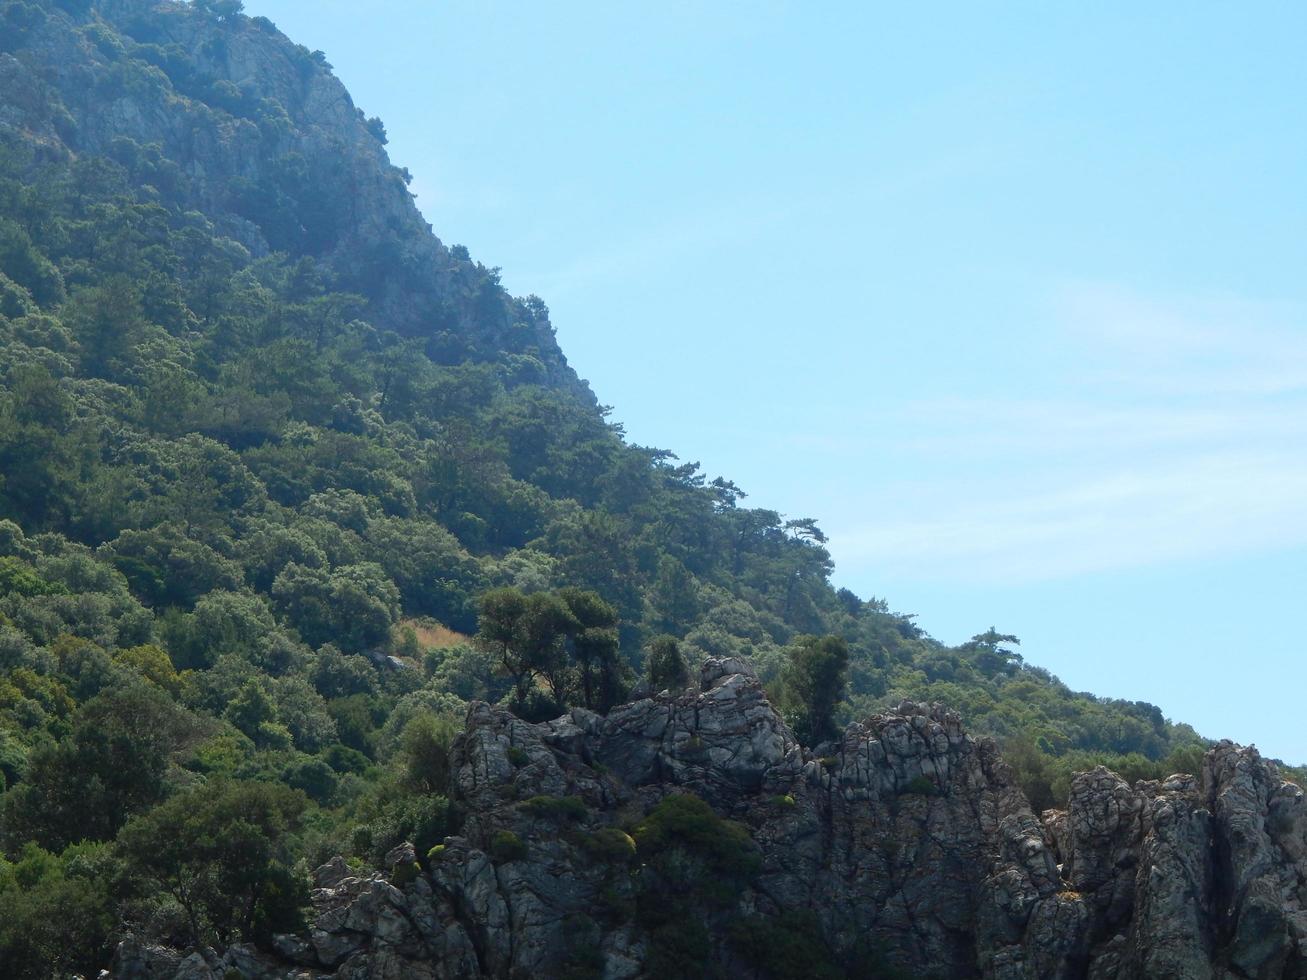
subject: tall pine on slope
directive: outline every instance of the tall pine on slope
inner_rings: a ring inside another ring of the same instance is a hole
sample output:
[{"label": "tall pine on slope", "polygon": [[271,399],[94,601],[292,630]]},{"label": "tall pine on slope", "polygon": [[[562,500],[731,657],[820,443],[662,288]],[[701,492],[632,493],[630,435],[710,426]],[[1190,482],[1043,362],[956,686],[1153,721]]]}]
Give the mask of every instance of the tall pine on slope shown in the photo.
[{"label": "tall pine on slope", "polygon": [[[1003,737],[1036,804],[1063,793],[1070,770],[1101,760],[1139,776],[1180,769],[1200,741],[1150,705],[1081,696],[1015,657],[995,630],[955,649],[938,643],[884,602],[832,589],[826,541],[814,522],[746,506],[740,488],[662,450],[630,445],[559,351],[543,301],[509,297],[492,270],[433,237],[384,151],[384,126],[357,110],[321,54],[295,45],[237,3],[158,0],[0,0],[0,790],[1,952],[21,975],[99,969],[124,919],[205,942],[262,928],[212,901],[181,915],[161,882],[224,873],[180,851],[168,866],[137,848],[142,835],[258,796],[270,831],[250,880],[277,887],[297,861],[343,852],[373,862],[402,838],[432,847],[457,818],[413,765],[439,772],[448,730],[470,699],[511,700],[525,712],[612,703],[645,674],[646,647],[658,637],[656,681],[709,655],[748,657],[816,740],[851,718],[903,697],[946,701],[975,729]],[[272,781],[288,785],[293,798],[241,788]]]}]

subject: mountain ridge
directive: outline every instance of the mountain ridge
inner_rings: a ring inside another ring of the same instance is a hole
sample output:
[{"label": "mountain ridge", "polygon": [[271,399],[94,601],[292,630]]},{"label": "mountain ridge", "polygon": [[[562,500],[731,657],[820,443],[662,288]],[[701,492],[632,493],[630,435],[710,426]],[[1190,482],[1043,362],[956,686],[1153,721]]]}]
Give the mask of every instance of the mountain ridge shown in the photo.
[{"label": "mountain ridge", "polygon": [[[522,732],[545,770],[581,766],[604,825],[590,849],[619,858],[642,834],[680,854],[704,828],[724,846],[672,859],[655,843],[651,862],[708,861],[696,897],[725,931],[777,928],[805,951],[848,953],[841,926],[810,902],[733,905],[758,856],[751,834],[734,827],[736,760],[783,745],[795,784],[834,792],[822,772],[843,738],[866,743],[900,704],[943,703],[1002,748],[975,749],[1034,841],[1044,837],[1031,812],[1068,804],[1100,764],[1125,774],[1093,799],[1125,799],[1132,814],[1162,797],[1128,787],[1203,767],[1217,746],[1149,704],[1077,694],[1015,652],[1016,638],[991,629],[951,648],[884,603],[832,588],[825,536],[815,521],[744,505],[743,490],[661,450],[629,444],[561,354],[542,301],[508,297],[495,273],[433,236],[384,151],[384,127],[360,113],[324,62],[230,0],[0,0],[0,850],[0,958],[14,977],[90,974],[107,967],[116,949],[268,950],[308,929],[309,868],[337,861],[359,882],[408,841],[430,880],[430,850],[458,837],[502,866],[521,852],[518,816],[567,830],[578,808],[543,784],[524,800],[490,800],[482,827],[470,788],[449,775],[477,731]],[[688,663],[722,670],[686,697],[695,719],[675,746],[650,752],[643,711],[667,711]],[[605,738],[632,811],[616,818],[589,740],[624,717],[630,738]],[[953,909],[969,939],[934,942],[928,955],[958,966],[974,954],[980,898]],[[668,955],[706,949],[696,926],[645,910]],[[953,814],[978,863],[963,876],[974,891],[1000,839]],[[534,764],[504,735],[492,796]],[[699,726],[721,700],[753,705],[718,741]],[[749,808],[786,808],[790,791],[758,795],[775,761],[748,771]],[[936,813],[930,772],[895,782],[922,810]],[[913,834],[850,848],[884,866]],[[1117,921],[1068,898],[1051,904],[1081,923]],[[1274,868],[1295,868],[1294,831],[1276,838]],[[914,710],[909,715],[961,739],[961,723]],[[678,785],[700,800],[659,806]],[[901,948],[892,961],[919,966],[925,953]],[[1212,949],[1231,947],[1212,917]],[[780,977],[782,961],[750,967]],[[1122,860],[1142,854],[1132,836]]]},{"label": "mountain ridge", "polygon": [[[291,42],[265,19],[231,15],[199,16],[180,0],[107,0],[85,7],[71,22],[92,31],[79,37],[54,19],[33,27],[24,35],[25,51],[40,56],[35,70],[64,97],[80,95],[81,100],[46,118],[38,110],[8,121],[52,153],[107,155],[117,139],[159,146],[164,158],[189,160],[190,166],[172,174],[180,203],[219,220],[219,229],[260,257],[278,249],[315,256],[338,275],[342,289],[364,294],[377,325],[407,335],[434,333],[429,341],[449,344],[444,357],[462,358],[533,346],[556,382],[587,390],[567,367],[541,303],[512,299],[499,286],[496,274],[439,241],[407,192],[406,172],[389,163],[381,121],[367,119],[321,55]],[[97,14],[120,30],[118,39],[95,32]],[[122,45],[124,38],[137,44],[132,59]],[[159,97],[166,101],[164,113],[151,104]]]}]

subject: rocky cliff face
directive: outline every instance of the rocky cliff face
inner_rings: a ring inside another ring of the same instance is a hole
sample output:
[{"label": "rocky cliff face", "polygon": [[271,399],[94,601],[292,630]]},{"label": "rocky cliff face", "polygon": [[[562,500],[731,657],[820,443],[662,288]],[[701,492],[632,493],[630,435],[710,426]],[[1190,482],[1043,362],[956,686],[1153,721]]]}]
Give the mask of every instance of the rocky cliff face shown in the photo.
[{"label": "rocky cliff face", "polygon": [[340,287],[368,297],[367,318],[377,326],[427,340],[432,355],[451,363],[517,353],[539,362],[549,380],[587,395],[556,344],[546,309],[538,300],[516,301],[501,290],[495,273],[446,248],[432,233],[407,190],[404,172],[389,163],[379,122],[367,120],[323,59],[284,37],[266,19],[215,15],[176,0],[95,0],[91,3],[32,0],[18,19],[0,25],[0,143],[17,142],[34,150],[36,159],[101,157],[127,167],[146,199],[202,219],[258,257],[276,251],[311,256],[338,277]]},{"label": "rocky cliff face", "polygon": [[840,742],[810,754],[798,745],[744,662],[708,661],[696,689],[638,700],[602,717],[581,710],[537,726],[485,704],[474,705],[455,749],[451,794],[467,816],[460,831],[419,866],[410,846],[390,853],[391,873],[358,876],[337,859],[317,871],[313,930],[306,936],[277,938],[273,952],[241,947],[189,955],[123,944],[116,963],[117,977],[219,977],[232,968],[245,976],[431,977],[645,976],[659,937],[635,909],[649,870],[626,832],[671,795],[692,793],[747,829],[759,855],[746,883],[723,904],[701,906],[711,965],[722,976],[761,976],[732,922],[806,923],[840,972],[810,974],[1011,978],[1274,978],[1307,976],[1307,811],[1301,789],[1282,781],[1256,751],[1223,743],[1208,754],[1201,774],[1130,785],[1103,768],[1076,777],[1067,810],[1034,816],[992,743],[965,735],[955,714],[912,703],[848,728]]}]

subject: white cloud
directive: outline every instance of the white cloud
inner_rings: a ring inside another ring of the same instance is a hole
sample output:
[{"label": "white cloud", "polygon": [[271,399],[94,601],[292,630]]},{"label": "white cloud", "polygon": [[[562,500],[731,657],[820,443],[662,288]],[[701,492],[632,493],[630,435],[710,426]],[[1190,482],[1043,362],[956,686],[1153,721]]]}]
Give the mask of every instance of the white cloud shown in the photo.
[{"label": "white cloud", "polygon": [[1081,286],[1066,291],[1059,301],[1058,373],[1043,388],[1064,393],[1034,397],[966,397],[918,405],[872,426],[863,451],[903,458],[938,474],[913,485],[892,482],[873,491],[866,524],[829,527],[842,570],[875,569],[880,577],[945,582],[1013,583],[1307,545],[1307,331],[1293,320],[1295,311],[1220,297],[1166,302],[1115,288]]}]

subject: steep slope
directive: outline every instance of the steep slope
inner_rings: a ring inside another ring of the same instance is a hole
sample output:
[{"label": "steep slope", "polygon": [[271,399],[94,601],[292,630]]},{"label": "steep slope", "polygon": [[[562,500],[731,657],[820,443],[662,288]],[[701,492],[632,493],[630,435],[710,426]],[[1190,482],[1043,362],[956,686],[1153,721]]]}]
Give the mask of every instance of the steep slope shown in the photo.
[{"label": "steep slope", "polygon": [[366,296],[374,326],[424,338],[440,360],[490,359],[530,350],[548,366],[552,382],[583,390],[565,364],[543,306],[511,299],[485,269],[453,254],[430,231],[408,193],[404,172],[389,164],[380,120],[367,120],[321,56],[287,40],[265,19],[200,13],[186,4],[156,0],[105,0],[95,4],[8,4],[0,70],[0,91],[6,92],[4,125],[37,142],[45,159],[98,156],[121,160],[136,147],[155,147],[164,164],[153,175],[157,195],[180,209],[200,212],[213,222],[217,233],[243,244],[255,258],[276,251],[315,257],[338,275],[338,288]]},{"label": "steep slope", "polygon": [[[950,649],[882,602],[832,588],[824,536],[814,521],[745,506],[743,491],[662,450],[630,445],[558,351],[542,301],[508,297],[490,270],[432,236],[385,155],[380,123],[363,118],[324,62],[230,0],[0,0],[0,957],[6,977],[95,975],[125,937],[184,948],[259,946],[303,931],[309,868],[340,855],[360,881],[404,840],[425,856],[448,836],[469,869],[487,852],[501,865],[534,841],[501,796],[519,781],[498,758],[482,789],[448,778],[452,737],[471,720],[463,748],[492,730],[510,764],[542,775],[528,814],[557,826],[557,866],[590,883],[561,906],[598,921],[612,956],[669,956],[675,970],[726,949],[706,925],[755,936],[752,913],[787,916],[781,934],[841,974],[848,922],[871,931],[893,962],[968,964],[983,936],[984,886],[1003,813],[1067,803],[1078,772],[1106,762],[1132,779],[1200,769],[1207,743],[1151,705],[1075,693],[1016,654],[1012,639],[992,630]],[[1013,771],[939,715],[949,747],[928,772],[886,775],[860,745],[883,744],[881,716],[903,701],[944,701],[974,733],[998,736]],[[597,861],[632,858],[624,830],[573,840],[575,808],[580,794],[609,823],[628,822],[654,882],[704,886],[699,918],[671,917],[653,892],[595,890]],[[848,654],[847,683],[815,724],[793,672],[813,643]],[[735,681],[687,698],[640,698],[676,659],[739,664]],[[515,926],[457,909],[480,970],[528,954],[490,948]],[[951,841],[900,867],[919,819],[948,825]],[[796,863],[759,893],[772,835]],[[928,789],[930,774],[972,785],[956,808]],[[684,865],[679,834],[724,840]],[[718,810],[659,800],[682,783]],[[738,696],[744,715],[720,715],[699,702]],[[575,748],[576,760],[530,747],[553,737]],[[797,747],[852,724],[840,745]],[[1021,947],[1027,933],[1006,927],[1004,945]],[[658,726],[686,736],[662,747]]]},{"label": "steep slope", "polygon": [[[472,631],[471,598],[489,583],[583,585],[619,607],[627,656],[637,663],[644,638],[661,631],[689,639],[692,654],[749,655],[771,680],[795,632],[839,633],[852,645],[851,713],[903,698],[940,698],[963,708],[972,724],[1003,737],[1021,736],[1055,756],[1078,750],[1159,758],[1197,739],[1146,704],[1079,697],[991,640],[948,651],[883,602],[832,591],[824,539],[813,523],[741,506],[743,492],[662,451],[626,446],[558,350],[543,302],[508,298],[491,270],[445,248],[422,221],[382,146],[380,121],[364,119],[322,58],[283,38],[267,20],[167,0],[5,1],[0,56],[0,142],[5,148],[5,309],[9,316],[3,370],[13,392],[17,370],[41,365],[58,381],[101,466],[81,460],[80,482],[126,483],[97,502],[69,499],[68,480],[37,471],[11,485],[0,511],[28,531],[55,531],[94,546],[174,516],[168,508],[138,506],[142,497],[170,490],[156,463],[144,477],[139,460],[165,440],[199,433],[237,451],[252,487],[240,509],[205,514],[204,542],[227,554],[254,530],[245,525],[264,490],[274,505],[302,511],[312,494],[351,492],[395,516],[453,533],[398,561],[392,539],[379,550],[326,547],[331,565],[378,558],[401,593],[401,609]],[[68,425],[18,434],[8,465],[25,469],[34,443],[72,435]],[[358,533],[372,519],[319,503],[313,516]],[[102,314],[79,323],[78,296]],[[261,570],[252,585],[265,595],[273,577]],[[21,319],[36,310],[67,322]]]}]

